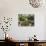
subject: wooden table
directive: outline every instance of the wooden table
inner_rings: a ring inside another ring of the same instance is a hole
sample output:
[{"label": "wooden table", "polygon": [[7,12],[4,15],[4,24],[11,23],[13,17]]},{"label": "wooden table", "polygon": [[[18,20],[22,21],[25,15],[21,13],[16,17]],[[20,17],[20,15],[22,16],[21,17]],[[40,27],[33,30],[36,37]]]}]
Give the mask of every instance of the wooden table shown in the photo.
[{"label": "wooden table", "polygon": [[11,40],[10,42],[9,40],[9,45],[10,43],[15,45],[18,46],[41,46],[39,45],[43,46],[46,46],[46,40],[43,40],[35,41],[23,40]]},{"label": "wooden table", "polygon": [[18,40],[13,42],[17,43],[16,44],[16,46],[20,46],[20,44],[25,44],[22,46],[46,46],[46,40],[43,40],[35,41],[23,40]]}]

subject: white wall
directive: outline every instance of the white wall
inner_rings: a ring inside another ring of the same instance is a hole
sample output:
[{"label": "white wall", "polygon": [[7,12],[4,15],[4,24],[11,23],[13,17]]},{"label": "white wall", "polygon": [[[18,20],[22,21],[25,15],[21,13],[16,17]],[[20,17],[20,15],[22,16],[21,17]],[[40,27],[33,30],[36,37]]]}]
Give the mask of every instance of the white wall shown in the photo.
[{"label": "white wall", "polygon": [[[45,15],[46,15],[46,8],[45,5],[43,4],[43,7],[40,7],[40,8],[34,8],[30,6],[29,1],[28,0],[0,0],[0,17],[6,16],[7,17],[8,16],[8,17],[13,17],[13,22],[12,22],[12,26],[9,32],[13,37],[16,37],[17,40],[27,40],[29,37],[31,37],[35,34],[37,35],[37,37],[39,40],[44,40],[45,39],[45,35],[46,33],[45,33]],[[18,26],[18,14],[35,14],[35,26],[34,27],[20,27]],[[0,39],[2,39],[2,36],[0,36]],[[0,32],[0,35],[3,35],[1,34],[2,31]],[[44,34],[45,33],[45,34]]]}]

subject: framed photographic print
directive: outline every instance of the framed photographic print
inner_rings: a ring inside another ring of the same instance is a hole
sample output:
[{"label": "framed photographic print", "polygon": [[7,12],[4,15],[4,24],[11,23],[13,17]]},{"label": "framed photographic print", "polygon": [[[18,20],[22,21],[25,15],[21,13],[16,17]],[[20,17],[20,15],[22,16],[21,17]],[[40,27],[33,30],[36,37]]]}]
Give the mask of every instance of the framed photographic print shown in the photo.
[{"label": "framed photographic print", "polygon": [[18,14],[18,26],[34,26],[34,14]]}]

